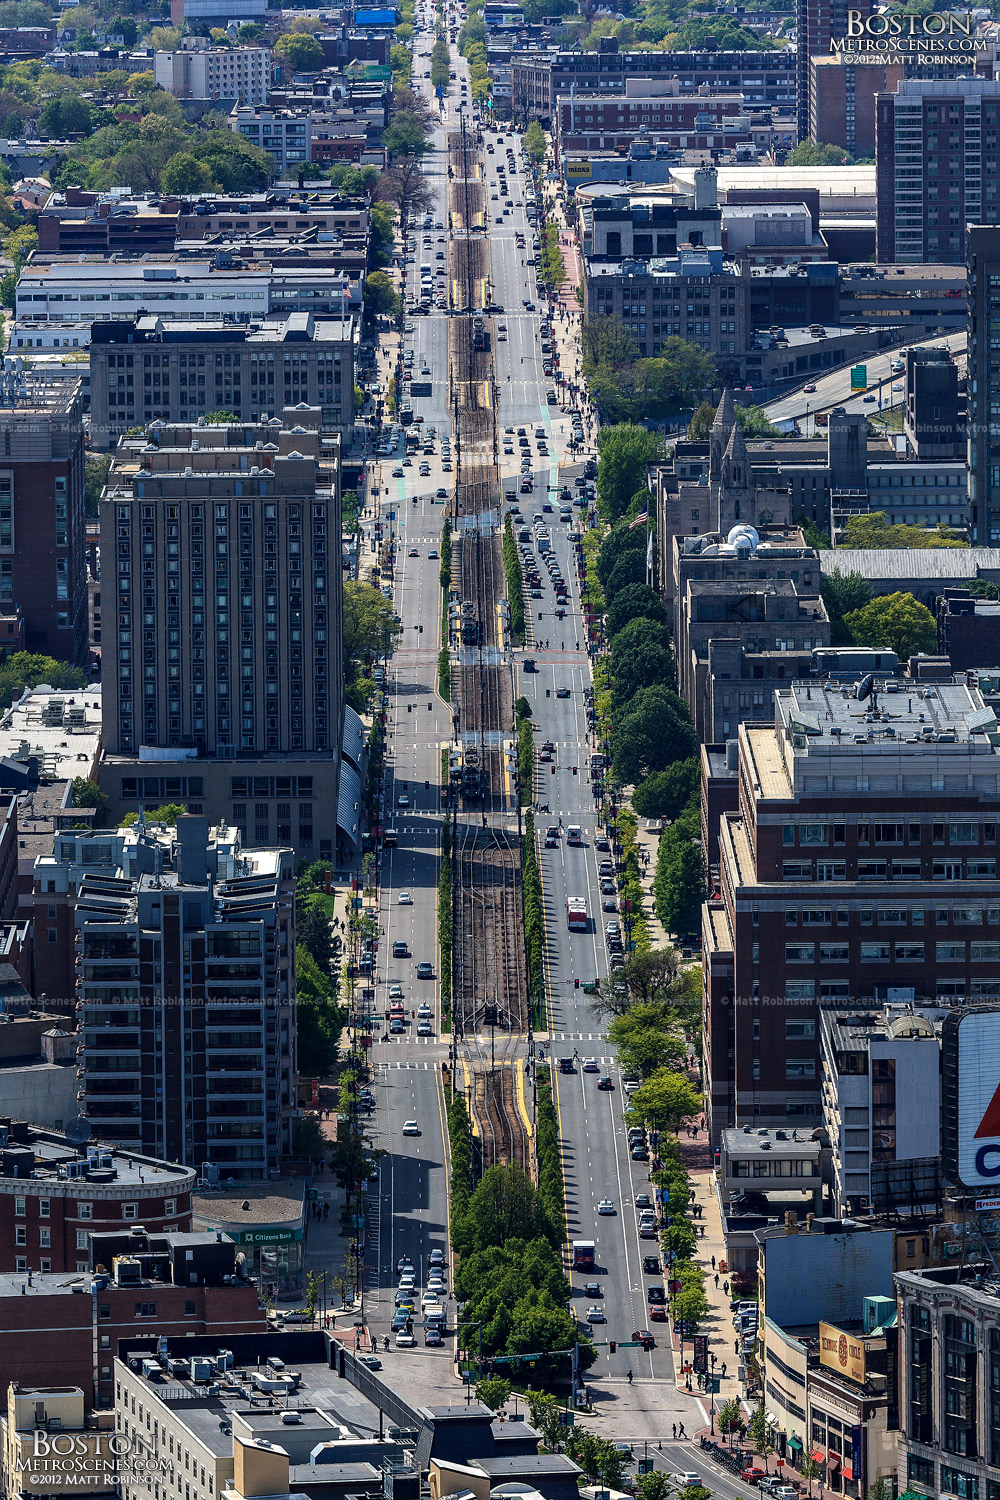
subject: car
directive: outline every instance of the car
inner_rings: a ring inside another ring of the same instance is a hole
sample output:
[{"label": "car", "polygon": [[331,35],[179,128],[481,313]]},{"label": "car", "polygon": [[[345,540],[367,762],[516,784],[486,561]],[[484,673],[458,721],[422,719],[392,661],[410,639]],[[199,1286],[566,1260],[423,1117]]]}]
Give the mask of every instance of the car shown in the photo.
[{"label": "car", "polygon": [[679,1471],[671,1475],[676,1486],[680,1488],[691,1486],[701,1486],[702,1482],[700,1475],[693,1471]]},{"label": "car", "polygon": [[602,901],[602,910],[606,912],[613,912],[617,910],[617,904],[614,898],[606,896]]},{"label": "car", "polygon": [[400,999],[401,1001],[404,997],[403,986],[397,983],[392,983],[389,989],[389,1000]]},{"label": "car", "polygon": [[601,1283],[597,1281],[590,1281],[584,1284],[584,1295],[591,1298],[603,1296],[603,1289]]},{"label": "car", "polygon": [[[655,1336],[648,1330],[635,1330],[632,1335],[632,1341],[641,1344],[644,1350],[648,1350],[655,1347]],[[689,1483],[701,1482],[696,1479],[684,1482]]]},{"label": "car", "polygon": [[418,1020],[417,1031],[417,1036],[433,1036],[433,1023],[428,1019]]},{"label": "car", "polygon": [[399,905],[413,905],[412,897],[409,891],[403,890],[399,892],[397,900]]},{"label": "car", "polygon": [[576,1071],[571,1057],[564,1057],[559,1059],[559,1072],[566,1074],[572,1074]]},{"label": "car", "polygon": [[392,477],[404,477],[404,473],[403,468],[398,465],[392,469]]},{"label": "car", "polygon": [[358,1362],[371,1369],[378,1370],[382,1368],[382,1362],[377,1356],[371,1353],[362,1353],[357,1356]]},{"label": "car", "polygon": [[[415,557],[419,557],[419,550],[415,547],[408,548],[408,556],[412,558]],[[422,466],[422,473],[429,473],[429,469],[426,469],[426,466]]]},{"label": "car", "polygon": [[427,555],[429,559],[438,559],[439,555],[437,548],[429,548]]},{"label": "car", "polygon": [[607,1319],[603,1308],[597,1304],[587,1311],[587,1321],[589,1324],[606,1323]]},{"label": "car", "polygon": [[392,957],[405,957],[409,956],[408,946],[405,940],[397,940],[393,942]]},{"label": "car", "polygon": [[644,1274],[657,1274],[661,1272],[662,1268],[660,1257],[656,1255],[645,1255],[642,1264]]},{"label": "car", "polygon": [[398,1274],[413,1273],[413,1265],[410,1257],[404,1254],[398,1258],[396,1265],[396,1270]]},{"label": "car", "polygon": [[433,1325],[426,1328],[424,1334],[424,1342],[425,1346],[436,1347],[443,1345],[443,1340],[441,1332],[439,1328]]},{"label": "car", "polygon": [[613,1202],[608,1197],[599,1202],[597,1211],[599,1215],[606,1216],[615,1216],[617,1211]]},{"label": "car", "polygon": [[281,1314],[281,1322],[288,1324],[308,1323],[313,1321],[313,1315],[305,1310],[295,1310]]},{"label": "car", "polygon": [[613,1080],[606,1075],[599,1078],[597,1086],[598,1090],[603,1091],[615,1091],[615,1086]]},{"label": "car", "polygon": [[395,1307],[398,1309],[405,1309],[412,1318],[415,1308],[415,1294],[413,1288],[404,1288],[397,1291],[395,1295]]},{"label": "car", "polygon": [[635,1204],[637,1208],[650,1209],[654,1206],[651,1198],[648,1193],[642,1192],[637,1195],[635,1199]]},{"label": "car", "polygon": [[659,1284],[654,1284],[647,1288],[647,1301],[651,1304],[663,1304],[665,1301],[665,1290],[663,1286]]},{"label": "car", "polygon": [[740,1477],[743,1482],[755,1486],[759,1484],[760,1480],[766,1476],[765,1471],[755,1467],[750,1467],[741,1470]]},{"label": "car", "polygon": [[428,1261],[430,1266],[443,1266],[446,1262],[446,1256],[444,1251],[439,1247],[434,1247],[429,1254]]},{"label": "car", "polygon": [[[551,834],[547,834],[544,840],[544,848],[554,848],[558,846],[558,838]],[[543,756],[542,759],[552,759],[548,756]]]},{"label": "car", "polygon": [[649,1307],[648,1312],[648,1316],[651,1321],[666,1321],[666,1306],[655,1304]]},{"label": "car", "polygon": [[599,1064],[595,1058],[585,1058],[582,1066],[584,1072],[599,1072]]},{"label": "car", "polygon": [[648,1151],[646,1147],[640,1143],[631,1148],[631,1159],[637,1161],[644,1161],[648,1160]]},{"label": "car", "polygon": [[391,1324],[391,1331],[398,1332],[409,1327],[411,1319],[408,1313],[404,1309],[398,1309],[394,1313]]},{"label": "car", "polygon": [[868,394],[863,397],[863,404],[875,404],[877,399],[875,395],[872,394]]},{"label": "car", "polygon": [[436,491],[436,498],[447,498],[448,492],[445,488],[439,487]]},{"label": "car", "polygon": [[432,963],[424,961],[417,964],[416,974],[419,979],[432,979],[434,976],[434,969]]},{"label": "car", "polygon": [[407,1347],[414,1347],[415,1343],[415,1338],[411,1329],[405,1328],[397,1331],[395,1339],[395,1345],[400,1348]]},{"label": "car", "polygon": [[410,799],[408,795],[404,794],[398,797],[397,802],[397,808],[408,808],[410,805]]},{"label": "car", "polygon": [[403,1122],[402,1133],[405,1136],[419,1136],[420,1132],[418,1122],[414,1119],[410,1119]]},{"label": "car", "polygon": [[564,687],[557,690],[556,697],[560,699],[568,699],[571,695],[571,689]]},{"label": "car", "polygon": [[446,1290],[443,1276],[440,1273],[428,1275],[427,1286],[428,1292],[442,1293]]}]

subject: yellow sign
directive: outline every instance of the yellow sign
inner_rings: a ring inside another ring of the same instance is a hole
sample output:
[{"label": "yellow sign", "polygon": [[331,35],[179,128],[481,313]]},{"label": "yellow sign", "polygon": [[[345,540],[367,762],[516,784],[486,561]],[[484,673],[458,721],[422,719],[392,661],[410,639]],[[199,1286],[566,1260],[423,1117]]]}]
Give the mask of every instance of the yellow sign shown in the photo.
[{"label": "yellow sign", "polygon": [[591,175],[591,162],[588,160],[575,160],[567,162],[565,172],[567,179],[578,178],[589,178]]},{"label": "yellow sign", "polygon": [[819,1322],[820,1363],[839,1372],[847,1378],[859,1384],[865,1384],[865,1346],[856,1336],[848,1334],[831,1324]]}]

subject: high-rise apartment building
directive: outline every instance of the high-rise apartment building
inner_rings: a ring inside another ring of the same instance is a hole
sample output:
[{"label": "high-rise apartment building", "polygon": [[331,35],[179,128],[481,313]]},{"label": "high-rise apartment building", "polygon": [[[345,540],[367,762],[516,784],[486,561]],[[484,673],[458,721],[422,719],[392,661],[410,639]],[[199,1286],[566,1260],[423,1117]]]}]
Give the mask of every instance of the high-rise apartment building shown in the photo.
[{"label": "high-rise apartment building", "polygon": [[26,649],[79,665],[87,655],[88,605],[85,539],[84,453],[81,382],[75,379],[36,379],[15,370],[9,360],[7,372],[0,376],[0,612],[10,613],[19,608],[24,621]]},{"label": "high-rise apartment building", "polygon": [[[830,41],[846,35],[848,0],[796,0],[796,55],[795,64],[797,121],[799,141],[810,139],[810,57],[830,56]],[[871,9],[867,0],[861,0],[853,7],[866,13]]]},{"label": "high-rise apartment building", "polygon": [[300,425],[284,428],[279,418],[261,424],[170,426],[154,423],[147,438],[120,442],[101,504],[104,745],[101,780],[118,813],[192,799],[208,817],[239,827],[247,843],[293,845],[301,855],[332,859],[341,784],[355,820],[344,836],[355,840],[360,784],[353,766],[340,778],[343,726],[340,439],[320,436],[316,408],[293,412]]},{"label": "high-rise apartment building", "polygon": [[723,815],[719,839],[720,897],[704,907],[705,1049],[713,1137],[728,1125],[820,1122],[820,1007],[824,1004],[860,1005],[912,1001],[962,1002],[1000,998],[1000,896],[997,884],[997,831],[1000,820],[1000,759],[995,717],[976,689],[961,681],[914,683],[879,679],[874,698],[834,681],[796,683],[775,692],[773,727],[739,726],[739,811]]},{"label": "high-rise apartment building", "polygon": [[973,537],[986,547],[1000,544],[1000,350],[996,346],[995,329],[1000,318],[1000,228],[983,225],[969,225],[966,232],[967,296],[967,459],[970,515]]},{"label": "high-rise apartment building", "polygon": [[876,110],[877,260],[886,263],[961,263],[965,255],[965,225],[996,223],[1000,212],[1000,179],[998,175],[998,125],[1000,121],[1000,81],[975,78],[943,79],[903,79],[895,92],[878,95]]},{"label": "high-rise apartment building", "polygon": [[94,866],[80,882],[74,902],[79,965],[77,989],[84,1081],[84,1110],[97,1136],[204,1171],[207,1162],[225,1177],[265,1180],[291,1150],[296,1094],[294,855],[290,848],[245,849],[236,830],[221,826],[211,831],[206,817],[186,816],[173,828],[144,829],[132,849],[129,866]]},{"label": "high-rise apartment building", "polygon": [[269,48],[246,46],[220,48],[187,46],[175,51],[155,51],[154,56],[154,75],[156,83],[179,99],[236,101],[241,105],[264,105],[271,78],[271,56]]}]

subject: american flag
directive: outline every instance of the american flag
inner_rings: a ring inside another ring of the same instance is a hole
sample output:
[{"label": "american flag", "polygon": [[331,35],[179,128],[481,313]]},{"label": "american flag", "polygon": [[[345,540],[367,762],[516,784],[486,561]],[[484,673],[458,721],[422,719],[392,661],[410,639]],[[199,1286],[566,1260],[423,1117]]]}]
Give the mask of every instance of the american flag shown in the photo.
[{"label": "american flag", "polygon": [[639,525],[648,524],[649,515],[648,514],[648,504],[646,504],[637,516],[629,524],[629,529],[633,529]]}]

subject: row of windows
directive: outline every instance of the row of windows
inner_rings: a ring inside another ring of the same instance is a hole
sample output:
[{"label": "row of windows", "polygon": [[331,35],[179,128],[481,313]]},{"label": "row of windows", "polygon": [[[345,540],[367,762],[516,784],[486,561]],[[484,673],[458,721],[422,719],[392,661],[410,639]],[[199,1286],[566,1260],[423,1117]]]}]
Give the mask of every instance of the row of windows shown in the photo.
[{"label": "row of windows", "polygon": [[[984,919],[988,925],[1000,924],[1000,906],[962,905],[929,907],[929,919],[939,926],[956,925],[982,926]],[[785,913],[785,926],[810,925],[848,925],[851,917],[850,907],[789,909]],[[902,908],[880,909],[880,921],[888,925],[895,925],[905,921],[905,914]],[[860,908],[857,914],[861,925],[873,925],[876,908]],[[925,907],[909,908],[910,925],[924,925]],[[759,911],[753,913],[754,925],[759,925]]]},{"label": "row of windows", "polygon": [[923,844],[929,828],[931,844],[964,846],[996,843],[997,825],[991,821],[981,823],[969,820],[949,822],[935,822],[930,824],[893,822],[863,823],[830,823],[825,821],[788,823],[782,824],[782,845],[787,846],[812,846],[847,845],[847,828],[853,828],[857,845]]}]

